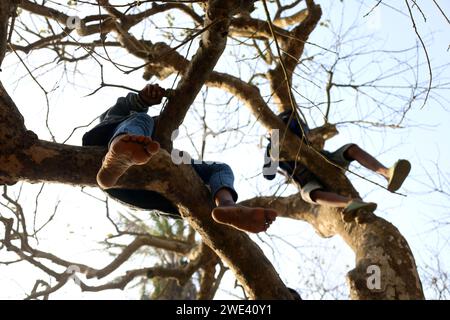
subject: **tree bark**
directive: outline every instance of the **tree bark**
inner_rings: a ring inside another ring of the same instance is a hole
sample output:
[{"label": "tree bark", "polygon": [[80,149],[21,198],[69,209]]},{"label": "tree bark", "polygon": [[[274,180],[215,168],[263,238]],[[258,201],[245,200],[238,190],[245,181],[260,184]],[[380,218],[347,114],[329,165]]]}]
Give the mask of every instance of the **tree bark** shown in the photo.
[{"label": "tree bark", "polygon": [[[184,119],[189,108],[204,84],[209,75],[216,65],[226,46],[230,23],[233,15],[243,9],[244,2],[237,0],[216,0],[214,1],[208,1],[204,25],[205,31],[202,35],[199,48],[185,71],[181,80],[177,86],[175,95],[169,98],[169,101],[159,118],[156,130],[156,138],[166,150],[172,150],[172,133],[180,126]],[[245,7],[251,6],[254,1],[246,1]]]},{"label": "tree bark", "polygon": [[[83,22],[78,33],[82,35],[117,32],[119,43],[132,54],[147,61],[145,77],[153,75],[163,78],[177,71],[184,75],[162,116],[163,129],[158,129],[158,136],[170,151],[170,134],[183,120],[190,105],[203,85],[224,89],[241,100],[268,131],[278,129],[285,138],[280,150],[282,159],[296,160],[308,167],[328,189],[343,195],[358,197],[357,192],[342,171],[328,162],[312,147],[291,133],[280,119],[272,112],[256,87],[236,77],[212,70],[226,46],[226,34],[230,27],[234,34],[253,32],[258,37],[272,37],[268,26],[255,19],[249,19],[249,15],[233,18],[233,13],[249,10],[254,1],[239,1],[209,0],[205,19],[194,15],[194,20],[208,29],[202,34],[201,45],[191,62],[164,43],[153,44],[147,41],[139,41],[128,33],[129,28],[148,16],[168,9],[169,5],[155,6],[140,14],[123,16],[119,11],[111,9],[106,17],[86,17],[83,21],[91,19],[100,23],[86,27]],[[349,224],[341,220],[341,212],[330,208],[313,206],[304,203],[298,195],[284,198],[261,197],[246,201],[248,205],[275,207],[286,217],[308,221],[322,237],[340,235],[356,254],[356,268],[347,274],[352,298],[363,299],[423,299],[423,292],[412,253],[406,241],[393,225],[381,218],[371,215]],[[160,192],[177,205],[184,218],[200,233],[204,241],[231,268],[251,298],[278,299],[291,298],[290,294],[261,250],[243,233],[214,223],[210,216],[213,205],[209,192],[189,165],[174,166],[168,153],[163,150],[145,166],[134,168],[119,180],[118,187],[141,188]],[[43,181],[96,187],[95,177],[106,149],[100,148],[84,148],[41,141],[34,133],[26,130],[22,116],[0,83],[0,184],[11,184],[23,179],[33,183]],[[321,17],[321,8],[312,0],[306,0],[308,10],[282,23],[299,23],[289,32],[274,26],[284,53],[279,64],[267,74],[280,110],[291,109],[293,100],[289,90],[293,72],[303,52],[305,43]],[[6,50],[7,29],[13,1],[3,0],[0,4],[0,66]],[[21,7],[34,13],[66,24],[68,16],[56,10],[24,0]],[[368,289],[368,268],[377,265],[381,271],[381,289]],[[335,134],[335,128],[330,127],[322,133],[318,143],[322,143],[327,134]]]},{"label": "tree bark", "polygon": [[[264,255],[261,249],[244,233],[214,222],[210,214],[214,206],[209,191],[190,165],[175,165],[166,151],[162,150],[146,165],[132,168],[118,181],[117,187],[146,189],[156,191],[164,195],[178,207],[182,215],[196,230],[202,237],[204,242],[228,265],[252,299],[291,299],[292,297],[268,259]],[[0,120],[11,126],[11,130],[0,130],[0,183],[12,184],[20,180],[32,183],[49,182],[88,186],[96,186],[95,178],[106,149],[97,147],[81,147],[65,145],[38,140],[37,136],[24,130],[23,121],[14,104],[1,86]],[[17,132],[17,136],[11,136],[11,132]],[[258,261],[256,267],[254,261]]]},{"label": "tree bark", "polygon": [[8,23],[11,12],[12,1],[8,0],[2,0],[0,3],[0,69],[1,71],[1,66],[7,50],[8,25]]},{"label": "tree bark", "polygon": [[[274,208],[284,217],[306,221],[314,227],[317,233],[323,237],[331,237],[339,234],[355,253],[355,268],[347,273],[347,279],[350,289],[351,298],[360,300],[375,299],[424,299],[423,290],[413,255],[407,242],[396,227],[387,221],[372,214],[351,223],[347,223],[342,220],[340,212],[332,208],[321,206],[317,206],[304,202],[299,193],[285,198],[267,197],[260,197],[240,202],[244,205],[255,206],[265,206]],[[379,275],[379,286],[372,279]],[[375,274],[378,269],[380,274]]]}]

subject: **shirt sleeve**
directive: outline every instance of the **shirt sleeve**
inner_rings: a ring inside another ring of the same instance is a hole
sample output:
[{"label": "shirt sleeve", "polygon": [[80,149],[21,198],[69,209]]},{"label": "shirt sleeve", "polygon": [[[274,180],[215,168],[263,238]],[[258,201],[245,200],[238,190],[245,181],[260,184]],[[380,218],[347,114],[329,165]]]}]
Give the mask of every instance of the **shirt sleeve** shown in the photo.
[{"label": "shirt sleeve", "polygon": [[148,106],[144,102],[139,96],[138,94],[134,93],[128,93],[126,97],[122,97],[118,98],[116,104],[110,108],[100,116],[100,121],[101,121],[108,117],[113,116],[128,116],[132,112],[148,112]]}]

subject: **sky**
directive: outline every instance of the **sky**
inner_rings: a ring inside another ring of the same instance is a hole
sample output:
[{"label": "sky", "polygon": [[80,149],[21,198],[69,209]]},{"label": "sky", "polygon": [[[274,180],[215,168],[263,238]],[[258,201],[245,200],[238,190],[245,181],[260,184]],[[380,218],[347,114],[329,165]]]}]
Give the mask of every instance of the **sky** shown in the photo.
[{"label": "sky", "polygon": [[[392,194],[363,179],[348,175],[365,200],[378,202],[377,213],[395,225],[409,242],[422,276],[437,268],[448,272],[450,267],[448,227],[436,227],[435,220],[448,221],[449,198],[430,192],[432,183],[427,172],[436,180],[450,180],[449,147],[445,140],[449,134],[450,118],[446,102],[450,100],[448,70],[450,37],[447,22],[430,1],[418,1],[426,17],[426,22],[415,10],[417,27],[425,42],[434,71],[434,84],[444,88],[433,91],[425,106],[415,102],[400,129],[380,128],[364,128],[348,123],[337,126],[341,134],[327,142],[326,149],[333,150],[348,142],[358,143],[389,166],[399,158],[410,159],[413,170],[401,190],[407,197]],[[344,275],[354,267],[354,254],[339,237],[321,239],[307,223],[279,218],[266,235],[250,235],[261,247],[287,285],[300,291],[303,297],[318,299],[348,298]],[[24,184],[21,199],[31,227],[35,215],[37,227],[52,215],[55,204],[60,203],[53,221],[40,233],[38,245],[40,249],[100,268],[110,261],[111,257],[99,243],[115,230],[105,216],[104,204],[72,187],[61,185],[45,185],[36,211],[36,198],[41,186]],[[377,1],[318,1],[324,9],[323,24],[315,30],[309,41],[320,46],[307,45],[305,54],[312,55],[325,47],[331,51],[336,49],[334,33],[340,30],[344,33],[338,47],[344,52],[356,51],[361,43],[374,50],[402,50],[415,46],[418,41],[402,1],[392,2],[394,8],[381,4],[365,17]],[[209,90],[207,122],[216,130],[250,122],[250,126],[229,134],[207,138],[205,160],[219,160],[230,164],[236,175],[236,187],[242,200],[261,194],[289,195],[297,191],[291,186],[284,186],[282,176],[270,183],[261,176],[265,132],[244,107],[234,100],[227,104],[229,97],[217,90]],[[104,88],[94,95],[86,96],[101,84],[97,65],[81,63],[77,74],[50,67],[36,70],[46,90],[51,91],[49,124],[58,142],[64,141],[74,127],[86,124],[115,102],[118,96],[125,95],[126,91],[114,88]],[[24,116],[27,128],[37,133],[41,139],[49,139],[50,135],[45,127],[46,102],[43,94],[14,55],[10,54],[5,61],[0,79]],[[361,118],[371,121],[386,119],[394,121],[399,119],[399,115],[375,104],[362,95],[356,99],[353,90],[333,90],[333,98],[337,101],[330,114],[330,122],[338,122]],[[48,276],[23,262],[8,266],[0,265],[0,299],[21,299],[30,291],[36,279],[50,280]],[[390,68],[400,66],[402,60],[389,59],[381,52],[339,64],[336,81],[347,82],[348,69],[353,72],[358,83],[389,73]],[[52,299],[137,299],[139,290],[112,290],[99,293],[81,293],[75,284],[69,284],[53,295]],[[215,70],[232,72],[245,78],[254,67],[264,70],[265,66],[244,65],[241,69],[231,69],[238,57],[245,59],[251,58],[244,47],[231,41]],[[192,110],[187,117],[174,147],[196,154],[186,134],[193,134],[194,143],[198,146],[202,138],[198,130],[198,115]],[[138,72],[124,76],[105,63],[105,78],[109,82],[125,84],[138,89],[146,84]],[[324,90],[311,84],[317,79],[298,79],[294,86],[310,100],[324,102]],[[418,61],[420,84],[427,83],[428,75],[423,50],[418,48],[395,56],[410,61]],[[234,287],[234,276],[227,271],[223,288],[218,291],[216,298],[242,298],[242,290]],[[301,96],[297,97],[311,123],[321,125],[322,108],[306,108],[309,102]],[[154,262],[148,257],[138,256],[118,269],[112,278],[131,268],[150,265]],[[35,67],[50,59],[44,52],[26,57],[27,65]],[[412,72],[393,78],[393,86],[413,83]],[[397,88],[385,100],[396,110],[403,105],[394,95],[403,89]],[[383,180],[355,165],[352,170],[382,184]],[[122,53],[114,53],[117,58],[137,66],[141,62]],[[83,130],[78,130],[67,143],[80,146]],[[437,293],[422,280],[427,298],[437,298]],[[116,212],[126,212],[126,208],[111,201],[113,216],[118,217]],[[99,189],[85,188],[87,193],[103,199],[103,194]],[[0,261],[14,260],[14,255],[1,250]],[[450,12],[450,2],[440,0],[443,12]],[[160,84],[166,87],[173,87],[172,77]],[[355,21],[359,26],[356,31],[345,32]],[[159,31],[150,23],[146,32],[153,34]],[[201,93],[194,108],[201,111]],[[311,74],[301,65],[297,73]],[[159,108],[150,110],[151,115],[158,114]],[[133,213],[148,219],[147,213]],[[322,58],[329,63],[331,54]],[[188,54],[195,52],[195,42]],[[18,185],[10,191],[19,193]]]}]

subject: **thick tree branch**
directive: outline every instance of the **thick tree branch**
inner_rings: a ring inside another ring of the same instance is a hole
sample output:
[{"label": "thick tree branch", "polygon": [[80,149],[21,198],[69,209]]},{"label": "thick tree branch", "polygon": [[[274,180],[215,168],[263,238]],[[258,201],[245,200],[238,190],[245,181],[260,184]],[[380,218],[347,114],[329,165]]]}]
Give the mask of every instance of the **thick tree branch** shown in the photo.
[{"label": "thick tree branch", "polygon": [[[124,15],[122,14],[111,6],[106,5],[109,1],[99,1],[104,3],[103,7],[108,9],[109,15],[94,15],[88,16],[80,20],[80,23],[76,25],[77,29],[76,30],[80,36],[89,36],[97,33],[106,34],[115,30],[116,24],[119,20],[122,24],[122,27],[127,30],[149,17],[158,13],[173,9],[180,9],[191,17],[197,22],[201,22],[201,18],[196,15],[191,9],[182,4],[178,4],[174,3],[170,4],[157,5],[146,11],[132,15]],[[53,20],[66,27],[70,17],[67,15],[55,9],[26,0],[23,0],[20,4],[21,8],[30,12]],[[100,21],[100,23],[92,24],[93,21]]]},{"label": "thick tree branch", "polygon": [[[214,68],[222,53],[225,49],[231,17],[240,9],[243,2],[235,0],[231,1],[219,0],[209,0],[207,7],[204,28],[208,28],[202,35],[199,48],[184,73],[182,78],[178,84],[174,95],[169,99],[168,103],[160,116],[159,123],[157,124],[156,137],[166,149],[171,150],[172,144],[171,137],[174,130],[178,129],[184,119],[186,114],[198,93],[204,84],[210,73]],[[253,4],[253,1],[247,1],[247,6]]]},{"label": "thick tree branch", "polygon": [[[77,33],[81,36],[86,36],[98,33],[108,33],[112,31],[114,27],[114,20],[107,15],[92,15],[80,20],[80,23],[75,25]],[[29,11],[34,14],[45,17],[52,20],[57,21],[61,25],[66,27],[69,22],[71,17],[55,9],[26,0],[24,0],[19,4],[22,9]],[[102,21],[97,24],[87,24],[93,21]]]},{"label": "thick tree branch", "polygon": [[[190,164],[186,165],[175,165],[167,152],[161,150],[147,165],[132,168],[118,182],[117,187],[152,190],[163,194],[177,206],[183,216],[200,234],[204,240],[234,272],[237,278],[243,285],[252,298],[263,299],[288,299],[292,297],[274,269],[259,247],[251,241],[247,235],[234,229],[215,223],[210,214],[214,206],[209,192]],[[106,149],[93,147],[84,148],[41,141],[31,135],[27,136],[23,133],[13,138],[25,137],[26,141],[22,142],[23,148],[11,148],[4,135],[5,131],[0,137],[0,141],[5,142],[5,148],[10,152],[5,154],[4,149],[0,149],[1,180],[14,181],[23,180],[33,182],[45,181],[77,185],[96,186],[95,178]],[[3,90],[0,111],[11,109],[14,105],[4,107],[4,102],[12,102]],[[259,265],[255,268],[253,261],[259,261]]]},{"label": "thick tree branch", "polygon": [[[23,118],[19,111],[11,99],[7,94],[1,82],[0,83],[0,150],[2,150],[2,156],[8,154],[12,154],[20,145],[21,140],[20,137],[23,136],[26,131]],[[3,175],[4,169],[0,167],[0,184],[2,180],[1,177]]]},{"label": "thick tree branch", "polygon": [[308,15],[308,11],[307,9],[303,9],[289,16],[283,17],[276,17],[273,22],[276,26],[281,27],[279,28],[290,26],[290,25],[302,23]]},{"label": "thick tree branch", "polygon": [[[269,27],[266,21],[253,18],[249,16],[240,16],[234,18],[231,20],[230,33],[232,36],[236,36],[245,37],[256,39],[271,39],[273,38]],[[281,28],[275,26],[274,31],[278,38],[280,42],[284,45],[286,45],[291,36],[289,32]]]},{"label": "thick tree branch", "polygon": [[[356,257],[356,267],[347,274],[350,290],[352,299],[424,299],[423,291],[414,258],[407,242],[395,226],[383,219],[372,214],[361,218],[360,222],[343,223],[340,213],[335,209],[323,206],[314,206],[304,202],[299,194],[295,194],[288,197],[258,197],[241,202],[242,205],[269,207],[276,209],[284,217],[306,221],[314,227],[318,234],[324,237],[330,237],[339,234],[355,253]],[[378,266],[381,271],[381,289],[372,289],[367,285],[369,269],[370,266]]]},{"label": "thick tree branch", "polygon": [[[315,4],[312,0],[308,0],[307,2],[308,15],[302,22],[291,31],[292,37],[288,43],[283,49],[284,52],[280,58],[280,61],[275,68],[268,72],[268,78],[270,81],[272,90],[274,93],[274,100],[277,104],[280,111],[283,111],[291,109],[296,106],[291,92],[292,78],[293,73],[303,53],[306,42],[320,19],[322,14],[320,6]],[[292,105],[294,101],[294,106]]]},{"label": "thick tree branch", "polygon": [[0,69],[7,50],[8,27],[8,23],[11,11],[11,1],[7,0],[4,0],[0,2]]}]

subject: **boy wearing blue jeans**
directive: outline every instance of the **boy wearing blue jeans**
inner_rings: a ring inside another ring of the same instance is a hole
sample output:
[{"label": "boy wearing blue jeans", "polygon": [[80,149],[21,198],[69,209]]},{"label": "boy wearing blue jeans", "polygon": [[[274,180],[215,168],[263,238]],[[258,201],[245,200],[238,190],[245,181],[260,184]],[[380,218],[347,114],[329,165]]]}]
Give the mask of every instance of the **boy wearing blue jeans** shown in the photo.
[{"label": "boy wearing blue jeans", "polygon": [[[108,146],[108,151],[103,160],[102,165],[97,175],[97,184],[113,197],[133,206],[147,210],[158,210],[170,215],[180,217],[178,210],[170,201],[160,194],[152,191],[117,188],[113,188],[121,176],[133,165],[145,165],[160,148],[159,143],[152,139],[157,118],[147,115],[148,107],[160,103],[166,91],[157,85],[148,85],[137,94],[132,93],[118,99],[116,104],[100,116],[100,123],[83,136],[83,145]],[[213,163],[192,161],[191,165],[205,184],[209,186],[217,207],[212,210],[212,217],[216,222],[228,225],[240,230],[256,233],[266,230],[276,218],[277,212],[271,209],[246,207],[235,204],[238,197],[233,185],[235,178],[230,167],[223,163]]]}]

